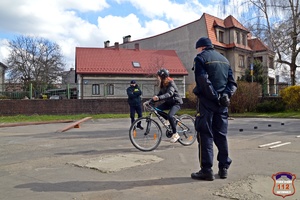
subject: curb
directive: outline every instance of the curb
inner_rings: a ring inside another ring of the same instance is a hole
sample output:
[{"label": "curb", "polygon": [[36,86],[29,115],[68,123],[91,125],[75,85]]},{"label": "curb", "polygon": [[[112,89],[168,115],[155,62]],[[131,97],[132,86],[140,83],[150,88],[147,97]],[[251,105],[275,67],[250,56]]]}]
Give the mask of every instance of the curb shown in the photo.
[{"label": "curb", "polygon": [[67,123],[75,121],[73,120],[58,120],[54,121],[50,121],[36,122],[32,122],[16,123],[0,124],[0,128],[5,127],[13,127],[20,126],[35,125],[45,124],[56,123]]}]

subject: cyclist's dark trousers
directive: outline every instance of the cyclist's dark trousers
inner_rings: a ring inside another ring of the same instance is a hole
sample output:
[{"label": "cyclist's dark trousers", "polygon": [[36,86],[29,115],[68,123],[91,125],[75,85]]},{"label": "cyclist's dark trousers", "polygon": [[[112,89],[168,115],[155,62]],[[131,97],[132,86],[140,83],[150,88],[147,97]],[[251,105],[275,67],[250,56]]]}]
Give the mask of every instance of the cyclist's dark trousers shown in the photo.
[{"label": "cyclist's dark trousers", "polygon": [[218,152],[217,156],[218,164],[218,168],[229,168],[232,161],[228,156],[227,127],[228,129],[228,108],[220,106],[216,103],[201,97],[199,108],[200,114],[200,132],[197,133],[199,156],[200,167],[204,170],[202,171],[211,170],[213,163],[213,159],[214,155],[213,150],[213,142],[217,146]]},{"label": "cyclist's dark trousers", "polygon": [[136,105],[138,106],[130,106],[130,114],[131,122],[132,124],[135,120],[135,111],[138,115],[138,118],[142,117],[142,110],[141,105]]},{"label": "cyclist's dark trousers", "polygon": [[180,109],[180,105],[176,104],[174,105],[173,103],[173,105],[165,103],[163,103],[157,107],[159,109],[164,111],[165,110],[169,110],[168,115],[168,119],[172,128],[173,133],[174,133],[178,132],[176,130],[176,123],[174,117],[174,116]]}]

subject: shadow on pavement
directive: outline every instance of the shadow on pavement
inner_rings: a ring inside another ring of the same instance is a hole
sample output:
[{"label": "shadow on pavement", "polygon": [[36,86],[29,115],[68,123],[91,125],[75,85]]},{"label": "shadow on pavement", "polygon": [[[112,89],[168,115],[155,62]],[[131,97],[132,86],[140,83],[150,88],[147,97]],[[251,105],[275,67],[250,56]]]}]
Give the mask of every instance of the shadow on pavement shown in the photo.
[{"label": "shadow on pavement", "polygon": [[188,183],[196,181],[188,177],[175,177],[173,178],[164,178],[149,180],[144,180],[122,181],[73,181],[54,183],[45,183],[35,182],[23,184],[15,186],[15,188],[28,188],[36,192],[79,192],[94,191],[117,190],[124,190],[138,187],[151,186],[155,186],[172,185]]}]

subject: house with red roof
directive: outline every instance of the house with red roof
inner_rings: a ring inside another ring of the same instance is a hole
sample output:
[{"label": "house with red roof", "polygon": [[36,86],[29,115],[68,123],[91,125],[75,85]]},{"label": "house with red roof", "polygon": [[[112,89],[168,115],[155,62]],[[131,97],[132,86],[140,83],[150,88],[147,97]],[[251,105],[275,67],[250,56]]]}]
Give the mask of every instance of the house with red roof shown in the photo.
[{"label": "house with red roof", "polygon": [[231,64],[236,80],[239,80],[245,73],[245,69],[250,68],[250,67],[254,60],[260,60],[264,67],[265,74],[268,78],[268,83],[270,86],[267,91],[269,94],[273,94],[277,91],[273,87],[275,83],[274,62],[275,53],[270,50],[263,42],[256,38],[252,38],[250,31],[245,27],[231,15],[223,19],[204,13],[200,19],[166,32],[154,36],[133,41],[132,42],[130,36],[125,36],[123,39],[123,43],[118,46],[121,48],[132,48],[137,42],[142,49],[175,50],[183,64],[188,72],[188,76],[186,78],[186,86],[194,83],[194,74],[192,70],[194,57],[197,53],[195,47],[196,41],[201,37],[209,37],[214,45],[215,49],[225,56]]},{"label": "house with red roof", "polygon": [[223,19],[204,13],[200,19],[163,33],[154,36],[132,41],[130,35],[123,37],[123,43],[116,42],[111,47],[109,40],[104,42],[104,48],[76,48],[76,71],[79,94],[79,98],[120,97],[124,97],[124,90],[129,84],[130,80],[135,79],[142,87],[145,96],[151,96],[157,92],[156,79],[152,76],[161,67],[167,68],[176,81],[184,98],[187,87],[194,84],[193,60],[196,54],[195,43],[201,37],[210,37],[215,49],[226,57],[230,63],[234,73],[235,79],[238,80],[244,75],[247,68],[250,68],[254,60],[260,60],[264,68],[265,75],[268,77],[268,87],[266,92],[271,95],[276,93],[275,84],[274,58],[275,54],[258,38],[252,38],[250,31],[245,27],[231,15]]},{"label": "house with red roof", "polygon": [[166,68],[170,71],[170,76],[174,79],[182,96],[185,97],[185,77],[188,73],[178,56],[175,50],[141,49],[138,44],[134,44],[134,48],[130,49],[120,48],[118,42],[112,47],[98,48],[76,47],[75,64],[76,81],[78,86],[78,99],[105,98],[127,98],[126,90],[129,86],[131,80],[135,80],[143,92],[143,98],[149,98],[158,93],[156,74],[160,68]]}]

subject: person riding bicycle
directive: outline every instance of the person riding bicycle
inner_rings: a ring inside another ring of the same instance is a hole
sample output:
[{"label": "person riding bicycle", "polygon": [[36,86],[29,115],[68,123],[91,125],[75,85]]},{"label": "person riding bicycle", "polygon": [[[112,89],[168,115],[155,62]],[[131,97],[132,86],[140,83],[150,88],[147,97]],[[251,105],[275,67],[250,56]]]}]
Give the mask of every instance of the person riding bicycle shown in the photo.
[{"label": "person riding bicycle", "polygon": [[157,76],[159,83],[160,90],[158,94],[157,95],[152,97],[152,100],[155,102],[160,101],[164,101],[164,103],[160,104],[157,108],[163,111],[165,110],[169,110],[168,115],[166,120],[169,120],[170,125],[172,129],[173,134],[170,141],[171,143],[175,143],[180,137],[176,129],[176,123],[174,117],[174,115],[181,109],[180,105],[184,103],[180,95],[177,87],[174,81],[170,76],[169,71],[163,68],[159,70],[158,69]]}]

